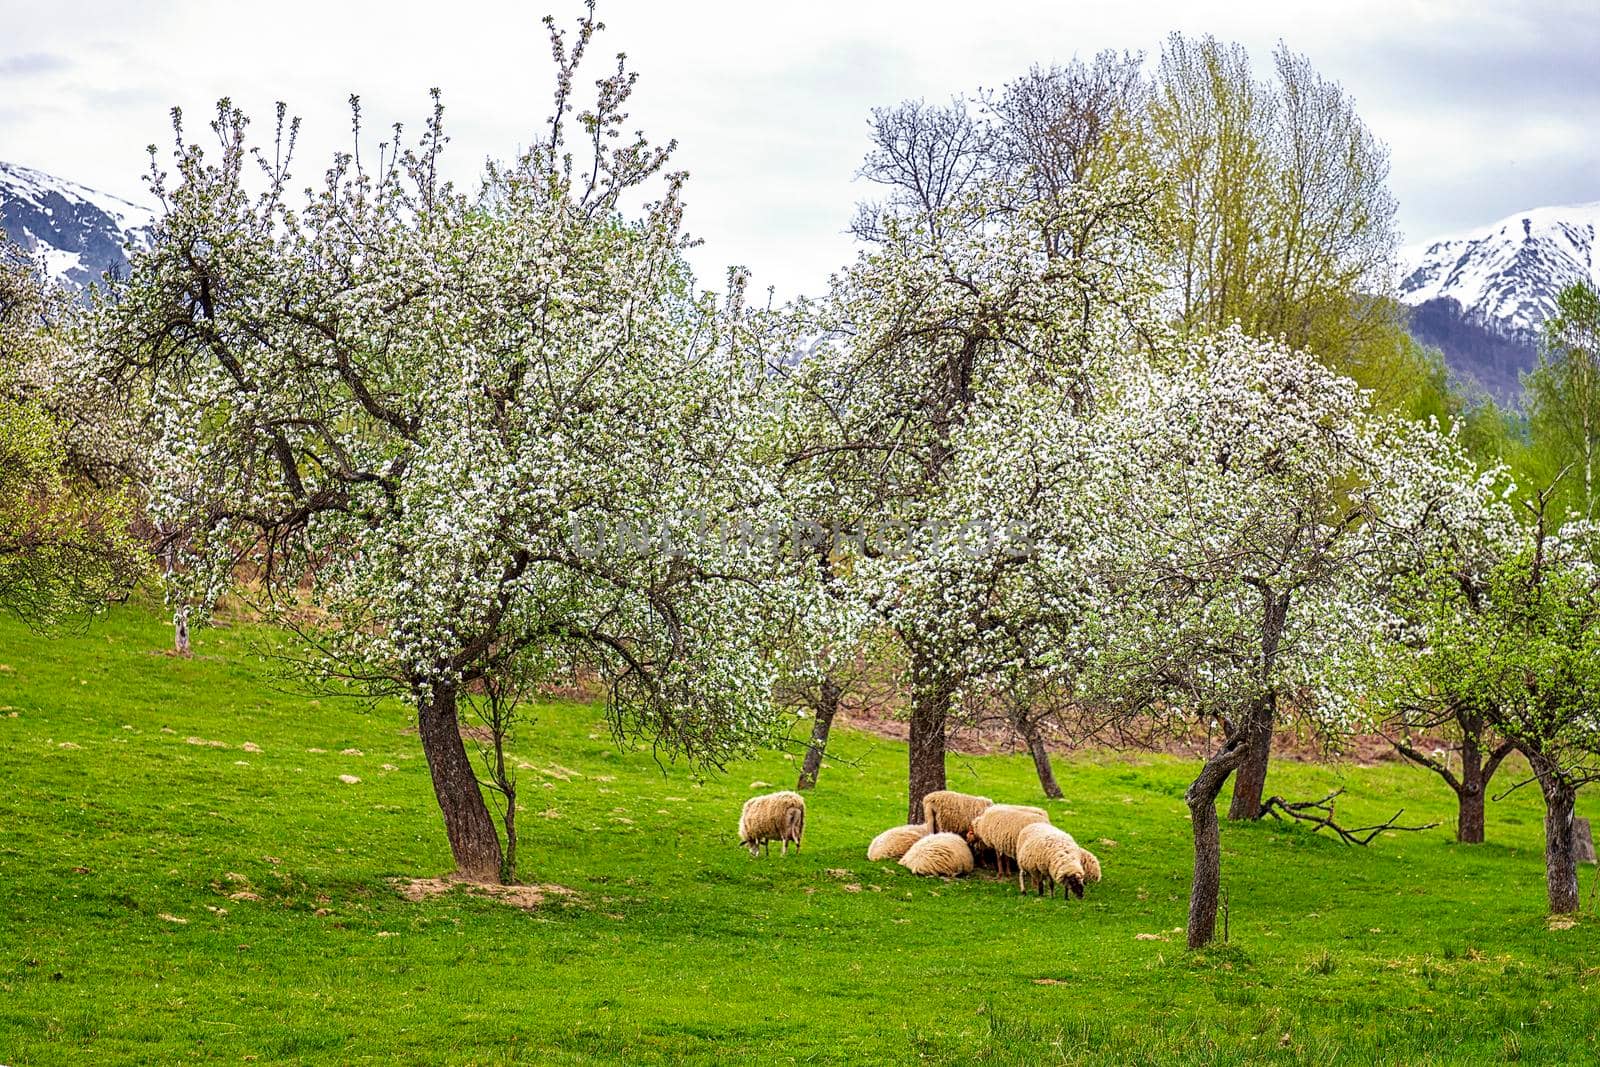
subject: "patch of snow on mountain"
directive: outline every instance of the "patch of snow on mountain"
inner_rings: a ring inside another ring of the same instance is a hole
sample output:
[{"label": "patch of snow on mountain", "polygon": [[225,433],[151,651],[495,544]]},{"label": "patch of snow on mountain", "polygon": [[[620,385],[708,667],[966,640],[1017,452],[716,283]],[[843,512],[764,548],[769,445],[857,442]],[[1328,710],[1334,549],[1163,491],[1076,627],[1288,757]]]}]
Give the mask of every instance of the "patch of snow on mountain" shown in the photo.
[{"label": "patch of snow on mountain", "polygon": [[1471,319],[1509,334],[1532,336],[1554,312],[1556,294],[1577,280],[1600,285],[1600,202],[1538,208],[1514,214],[1483,228],[1403,249],[1404,272],[1399,287],[1401,298],[1414,306],[1439,297],[1457,300]]},{"label": "patch of snow on mountain", "polygon": [[71,286],[81,288],[97,283],[107,271],[123,273],[128,269],[127,246],[147,247],[155,217],[154,212],[137,204],[31,168],[0,162],[0,232],[41,257],[50,275]]}]

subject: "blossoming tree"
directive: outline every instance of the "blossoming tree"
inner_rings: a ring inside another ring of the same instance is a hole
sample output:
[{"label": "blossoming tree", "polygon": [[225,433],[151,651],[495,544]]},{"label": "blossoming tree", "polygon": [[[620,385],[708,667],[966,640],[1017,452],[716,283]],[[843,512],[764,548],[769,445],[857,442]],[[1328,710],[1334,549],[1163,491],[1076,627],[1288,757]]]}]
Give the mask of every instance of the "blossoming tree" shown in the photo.
[{"label": "blossoming tree", "polygon": [[[1466,707],[1476,727],[1504,739],[1491,760],[1513,747],[1527,758],[1533,776],[1518,785],[1538,783],[1546,805],[1546,869],[1549,906],[1553,914],[1577,911],[1579,896],[1573,833],[1577,790],[1600,777],[1600,579],[1600,535],[1587,519],[1558,524],[1550,512],[1555,485],[1525,499],[1513,510],[1511,487],[1499,491],[1485,478],[1472,507],[1453,509],[1443,515],[1448,543],[1429,553],[1431,563],[1406,574],[1390,598],[1398,623],[1379,668],[1388,680],[1373,691],[1389,705]],[[1463,827],[1473,823],[1481,840],[1482,796],[1491,768],[1477,768],[1477,797],[1462,793]]]},{"label": "blossoming tree", "polygon": [[1338,681],[1386,620],[1378,590],[1393,543],[1432,519],[1443,472],[1463,462],[1445,434],[1371,415],[1355,387],[1306,355],[1232,331],[1180,348],[1170,364],[1125,376],[1100,435],[1099,471],[1101,508],[1100,532],[1067,575],[1087,574],[1101,601],[1092,622],[1095,651],[1085,684],[1094,699],[1131,713],[1221,722],[1224,736],[1186,792],[1196,848],[1188,932],[1191,948],[1212,938],[1220,883],[1219,827],[1215,801],[1231,775],[1238,775],[1234,798],[1259,793],[1282,700],[1287,695],[1318,730],[1338,735],[1360,720],[1363,710]]},{"label": "blossoming tree", "polygon": [[[909,819],[920,819],[922,795],[944,787],[945,727],[965,685],[984,670],[974,653],[993,600],[987,587],[1029,556],[1007,550],[977,553],[960,531],[988,519],[998,496],[967,483],[998,477],[998,467],[1033,462],[1020,436],[1033,421],[1061,411],[1074,418],[1091,408],[1097,355],[1111,351],[1110,337],[1126,338],[1155,290],[1139,258],[1151,222],[1143,210],[1150,190],[1137,179],[1074,190],[1058,199],[1022,201],[1009,179],[993,175],[976,179],[955,199],[929,213],[884,214],[875,245],[838,277],[828,298],[816,307],[812,333],[824,339],[797,372],[812,406],[814,437],[795,452],[807,463],[827,464],[840,501],[835,524],[861,531],[853,544],[843,545],[862,598],[905,649],[910,681]],[[1077,248],[1063,253],[1050,237],[1069,229],[1082,235]]]},{"label": "blossoming tree", "polygon": [[41,268],[19,248],[0,237],[0,612],[13,613],[34,626],[46,626],[68,615],[97,611],[126,592],[142,573],[144,551],[130,529],[133,500],[98,462],[100,456],[81,446],[109,427],[90,400],[93,389],[78,388],[74,355],[66,338],[76,316],[76,305],[47,281]]},{"label": "blossoming tree", "polygon": [[718,765],[767,730],[771,668],[763,626],[786,608],[786,594],[761,553],[724,549],[708,517],[737,516],[761,524],[774,495],[755,452],[748,410],[763,378],[736,342],[738,309],[697,292],[682,256],[683,174],[666,172],[670,150],[623,132],[634,76],[619,63],[581,102],[577,72],[597,29],[592,8],[571,36],[547,20],[556,70],[555,105],[547,126],[515,161],[490,167],[480,192],[466,195],[441,179],[442,108],[408,147],[399,131],[375,156],[358,140],[302,204],[291,204],[288,168],[295,130],[280,110],[275,151],[251,148],[243,115],[224,100],[216,115],[212,153],[178,133],[174,178],[152,167],[152,190],[165,208],[150,253],[138,258],[121,299],[103,315],[98,336],[111,374],[149,389],[155,414],[153,512],[169,528],[182,530],[186,561],[175,573],[208,598],[244,564],[260,579],[267,607],[296,628],[313,678],[415,700],[420,738],[459,873],[483,881],[500,876],[501,846],[457,727],[461,693],[510,663],[523,674],[580,658],[605,675],[616,731]]}]

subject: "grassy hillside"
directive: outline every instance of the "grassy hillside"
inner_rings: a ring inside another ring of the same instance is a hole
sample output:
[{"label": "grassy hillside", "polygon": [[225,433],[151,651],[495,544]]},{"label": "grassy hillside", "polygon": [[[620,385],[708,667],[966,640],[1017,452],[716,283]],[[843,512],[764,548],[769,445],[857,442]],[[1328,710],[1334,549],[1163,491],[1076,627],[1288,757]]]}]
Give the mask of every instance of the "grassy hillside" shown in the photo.
[{"label": "grassy hillside", "polygon": [[[904,815],[903,746],[845,731],[810,803],[805,850],[753,860],[732,840],[739,805],[758,783],[791,786],[796,764],[774,754],[706,779],[615,747],[596,707],[550,705],[521,737],[525,880],[571,888],[530,912],[458,891],[418,903],[402,898],[389,879],[440,874],[451,864],[407,710],[296,696],[250,650],[259,635],[238,628],[197,633],[193,661],[169,658],[161,620],[128,608],[80,634],[43,642],[9,621],[0,624],[0,1063],[225,1061],[642,1062],[1225,1063],[1250,1055],[1290,1062],[1594,1062],[1600,1058],[1600,919],[1553,931],[1545,920],[1539,803],[1532,788],[1490,807],[1489,845],[1459,848],[1445,830],[1385,837],[1363,851],[1275,823],[1224,827],[1224,880],[1230,895],[1231,944],[1197,955],[1182,947],[1190,844],[1181,793],[1194,768],[1174,759],[1108,755],[1061,762],[1066,801],[1049,803],[1054,818],[1099,852],[1107,878],[1081,902],[1018,897],[1015,884],[979,877],[945,884],[864,860],[865,842]],[[1449,820],[1451,796],[1436,779],[1417,771],[1278,765],[1268,790],[1301,797],[1347,784],[1343,815]],[[1039,804],[1026,759],[952,759],[952,786]],[[1579,814],[1600,815],[1589,793]]]}]

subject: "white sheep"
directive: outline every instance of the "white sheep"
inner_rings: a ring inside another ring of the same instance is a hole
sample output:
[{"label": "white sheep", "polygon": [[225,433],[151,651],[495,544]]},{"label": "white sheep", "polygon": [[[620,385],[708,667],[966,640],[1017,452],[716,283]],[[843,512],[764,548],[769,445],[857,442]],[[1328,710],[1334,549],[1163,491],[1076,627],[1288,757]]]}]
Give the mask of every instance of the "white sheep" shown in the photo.
[{"label": "white sheep", "polygon": [[982,811],[974,820],[966,838],[975,851],[985,850],[994,852],[997,872],[1004,873],[1004,859],[1016,857],[1017,836],[1026,825],[1049,821],[1049,815],[1042,809],[1030,806],[995,804]]},{"label": "white sheep", "polygon": [[788,842],[795,843],[798,853],[804,828],[805,812],[804,798],[794,791],[782,791],[750,798],[743,806],[739,822],[739,843],[749,849],[752,855],[758,855],[763,844],[770,855],[770,840],[781,841],[781,855],[786,855]]},{"label": "white sheep", "polygon": [[1016,856],[1020,892],[1027,892],[1025,877],[1032,876],[1037,892],[1042,896],[1047,883],[1052,897],[1058,883],[1081,898],[1086,874],[1082,860],[1085,853],[1069,833],[1044,823],[1037,823],[1025,827],[1019,835]]},{"label": "white sheep", "polygon": [[870,861],[901,858],[914,843],[927,835],[929,831],[925,824],[910,824],[891,828],[877,835],[868,846],[867,857]]},{"label": "white sheep", "polygon": [[900,864],[916,874],[952,877],[971,872],[974,866],[973,855],[967,843],[960,835],[952,833],[938,833],[925,836],[913,843],[900,860]]},{"label": "white sheep", "polygon": [[974,818],[994,803],[989,798],[947,790],[938,790],[926,794],[922,801],[922,809],[930,833],[951,832],[964,835],[970,829]]}]

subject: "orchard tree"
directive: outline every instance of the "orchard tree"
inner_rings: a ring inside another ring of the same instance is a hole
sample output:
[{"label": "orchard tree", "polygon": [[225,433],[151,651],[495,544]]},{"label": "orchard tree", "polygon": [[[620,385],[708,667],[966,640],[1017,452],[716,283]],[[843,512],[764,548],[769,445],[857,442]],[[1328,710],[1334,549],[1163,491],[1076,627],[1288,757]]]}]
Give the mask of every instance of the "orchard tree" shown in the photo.
[{"label": "orchard tree", "polygon": [[1335,683],[1384,619],[1376,587],[1395,539],[1431,520],[1443,468],[1460,462],[1450,441],[1433,431],[1369,415],[1353,382],[1335,375],[1307,355],[1233,331],[1183,347],[1169,366],[1127,376],[1105,414],[1099,500],[1102,532],[1070,566],[1093,577],[1103,602],[1092,623],[1098,645],[1086,686],[1091,699],[1133,715],[1175,717],[1190,723],[1220,722],[1224,736],[1185,793],[1194,834],[1195,868],[1188,932],[1190,947],[1205,945],[1213,936],[1222,866],[1216,800],[1231,775],[1235,779],[1231,817],[1258,817],[1273,732],[1287,696],[1317,731],[1338,737],[1359,721],[1361,710]]},{"label": "orchard tree", "polygon": [[[1118,74],[1099,81],[1074,67],[1071,74],[1041,72],[977,107],[959,99],[944,107],[912,102],[873,112],[871,149],[861,172],[885,191],[881,200],[863,205],[854,230],[868,245],[812,312],[807,332],[819,342],[795,372],[809,430],[792,449],[790,466],[805,465],[834,492],[824,527],[850,533],[831,549],[863,601],[903,647],[910,693],[909,819],[920,820],[922,795],[945,786],[945,732],[951,715],[963,706],[963,689],[997,666],[993,653],[998,587],[1010,572],[1028,565],[1027,553],[971,551],[971,539],[952,534],[986,521],[998,498],[962,485],[1028,459],[1013,435],[1016,426],[1060,412],[1077,419],[1093,408],[1097,361],[1138,351],[1155,318],[1152,243],[1158,240],[1159,190],[1140,171],[1093,162],[1121,119]],[[1058,164],[1046,175],[1042,154],[1048,146]],[[1004,426],[993,419],[1001,409],[1018,418]],[[1028,411],[1017,412],[1015,395],[1027,397]],[[1050,115],[1064,101],[1084,106]]]},{"label": "orchard tree", "polygon": [[847,522],[860,519],[866,504],[860,485],[849,477],[854,458],[819,445],[818,420],[829,417],[811,389],[811,374],[799,371],[811,356],[792,347],[812,323],[804,304],[757,312],[748,319],[764,328],[749,332],[751,350],[764,352],[766,388],[760,423],[767,446],[763,461],[778,490],[782,527],[765,533],[792,570],[801,604],[780,644],[780,673],[775,696],[780,704],[811,720],[796,789],[807,790],[816,786],[836,717],[849,703],[874,703],[888,668],[882,655],[883,635],[852,576],[852,557],[839,547]]},{"label": "orchard tree", "polygon": [[[1456,840],[1463,844],[1481,844],[1485,839],[1487,790],[1504,759],[1516,748],[1513,742],[1498,738],[1491,725],[1496,717],[1477,704],[1476,698],[1448,692],[1461,686],[1459,674],[1440,674],[1437,687],[1424,690],[1411,700],[1401,699],[1390,705],[1392,713],[1381,726],[1397,752],[1407,760],[1440,776],[1457,797]],[[1445,668],[1448,658],[1430,646],[1427,655],[1429,670]],[[1430,748],[1427,736],[1443,732],[1452,748]],[[1453,767],[1452,754],[1460,767]]]},{"label": "orchard tree", "polygon": [[[1405,741],[1400,751],[1444,776],[1460,796],[1459,839],[1483,840],[1483,796],[1493,773],[1510,750],[1520,751],[1530,763],[1533,781],[1540,786],[1546,805],[1546,868],[1550,910],[1556,913],[1576,911],[1579,903],[1573,830],[1577,791],[1600,774],[1600,626],[1600,539],[1593,524],[1577,518],[1561,526],[1552,515],[1558,484],[1512,504],[1516,490],[1498,469],[1458,480],[1459,491],[1436,509],[1433,527],[1401,546],[1385,600],[1391,620],[1375,656],[1366,691],[1404,728],[1451,726],[1458,732],[1463,754],[1461,776]],[[1497,738],[1484,761],[1485,738]]]},{"label": "orchard tree", "polygon": [[[1485,841],[1485,802],[1492,779],[1516,744],[1496,731],[1502,717],[1495,693],[1484,686],[1478,672],[1480,619],[1492,606],[1487,590],[1507,545],[1515,543],[1520,534],[1505,498],[1510,491],[1501,469],[1494,469],[1474,477],[1463,477],[1447,508],[1440,509],[1435,523],[1410,542],[1397,545],[1384,591],[1385,606],[1391,618],[1366,667],[1350,678],[1356,693],[1376,703],[1382,729],[1400,755],[1440,776],[1457,796],[1457,840],[1468,845]],[[1441,735],[1449,748],[1435,747],[1431,738]]]},{"label": "orchard tree", "polygon": [[1553,487],[1523,501],[1532,521],[1500,544],[1501,556],[1483,578],[1457,586],[1455,627],[1462,632],[1445,634],[1442,639],[1464,647],[1462,687],[1478,696],[1496,731],[1526,757],[1545,801],[1546,871],[1550,912],[1576,913],[1580,903],[1573,832],[1577,792],[1585,784],[1600,780],[1600,619],[1600,529],[1581,519],[1557,527],[1549,514]]},{"label": "orchard tree", "polygon": [[101,409],[85,402],[95,389],[78,375],[81,369],[67,339],[79,307],[46,279],[39,265],[15,245],[0,238],[0,609],[42,628],[71,615],[96,612],[125,595],[142,573],[145,552],[130,527],[135,502],[111,473],[96,463],[94,454],[76,446],[107,430],[107,423],[92,416]]},{"label": "orchard tree", "polygon": [[[984,516],[963,506],[974,497],[964,484],[996,473],[993,466],[1028,459],[996,417],[1025,389],[1031,412],[1083,412],[1093,405],[1095,362],[1133,332],[1129,323],[1143,323],[1154,286],[1140,260],[1152,221],[1145,209],[1154,194],[1137,178],[1075,189],[1062,198],[1028,199],[1001,174],[973,178],[954,201],[925,216],[920,197],[879,216],[878,242],[837,278],[827,299],[817,306],[811,332],[823,340],[798,369],[799,393],[809,399],[811,437],[794,450],[795,462],[828,465],[839,505],[828,527],[856,532],[838,545],[861,598],[904,647],[911,696],[908,819],[920,820],[922,796],[945,786],[945,732],[962,687],[973,678],[981,619],[989,613],[993,566],[1013,554],[994,552],[978,567],[951,533]],[[1071,229],[1093,237],[1065,254],[1048,237]],[[880,137],[892,143],[900,126],[880,126]]]},{"label": "orchard tree", "polygon": [[300,634],[308,676],[370,694],[399,693],[415,702],[420,737],[458,872],[478,881],[501,877],[502,849],[460,734],[458,703],[465,689],[513,664],[519,673],[578,658],[606,678],[614,728],[622,739],[647,738],[659,751],[720,765],[770,729],[770,622],[778,622],[792,600],[766,556],[716,536],[710,516],[733,516],[763,527],[774,500],[750,419],[764,377],[737,342],[739,307],[696,292],[683,258],[683,174],[667,172],[670,152],[623,128],[634,77],[621,62],[581,101],[578,71],[599,26],[591,8],[570,37],[547,19],[557,78],[550,121],[515,161],[490,167],[480,193],[465,195],[439,177],[446,140],[439,103],[414,144],[396,134],[373,155],[359,139],[301,205],[289,203],[293,132],[280,106],[277,144],[263,152],[250,147],[244,115],[224,100],[216,112],[211,153],[178,131],[173,178],[152,165],[152,191],[164,208],[151,251],[137,259],[122,298],[104,313],[97,334],[110,376],[148,390],[154,404],[153,511],[184,538],[181,577],[205,604],[243,562],[262,580],[267,606]]}]

